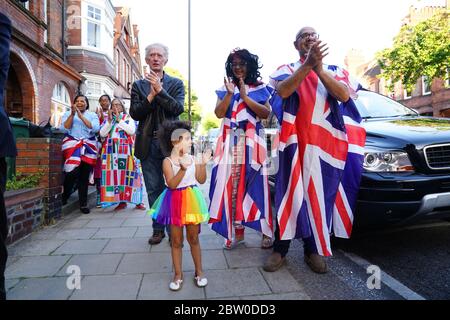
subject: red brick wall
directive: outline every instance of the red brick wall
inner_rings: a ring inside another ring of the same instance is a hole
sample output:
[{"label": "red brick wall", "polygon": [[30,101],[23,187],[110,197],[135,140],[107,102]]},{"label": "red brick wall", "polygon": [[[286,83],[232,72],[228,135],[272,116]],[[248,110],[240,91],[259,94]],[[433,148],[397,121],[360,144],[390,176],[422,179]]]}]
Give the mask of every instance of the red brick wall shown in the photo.
[{"label": "red brick wall", "polygon": [[79,72],[84,72],[115,78],[115,74],[114,67],[110,61],[105,57],[99,54],[95,54],[85,50],[83,55],[74,53],[69,55],[67,58],[69,64],[73,67]]},{"label": "red brick wall", "polygon": [[63,46],[62,44],[64,35],[63,30],[63,16],[62,12],[63,8],[63,1],[61,0],[48,1],[48,45],[51,47],[62,56],[63,54]]},{"label": "red brick wall", "polygon": [[44,205],[45,219],[48,220],[61,216],[62,199],[61,201],[63,178],[63,171],[62,173],[63,161],[61,146],[62,139],[57,138],[18,138],[17,143],[18,155],[16,159],[16,173],[31,174],[41,172],[45,173],[40,182],[40,187],[44,188],[44,195],[43,199]]},{"label": "red brick wall", "polygon": [[66,13],[67,17],[66,25],[67,35],[67,44],[75,46],[81,46],[81,17],[80,19],[81,11],[81,0],[68,0],[67,3]]}]

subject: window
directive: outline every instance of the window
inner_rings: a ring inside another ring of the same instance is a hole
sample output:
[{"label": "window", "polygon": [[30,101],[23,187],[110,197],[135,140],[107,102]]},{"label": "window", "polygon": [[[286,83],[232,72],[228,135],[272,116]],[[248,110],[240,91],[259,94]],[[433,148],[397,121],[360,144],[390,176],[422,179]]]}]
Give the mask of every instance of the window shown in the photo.
[{"label": "window", "polygon": [[51,101],[51,117],[50,121],[51,125],[58,128],[61,124],[62,115],[67,111],[70,110],[71,103],[70,102],[70,97],[67,89],[64,84],[61,82],[56,84],[53,90]]},{"label": "window", "polygon": [[450,88],[450,68],[448,68],[447,71],[447,79],[445,80],[445,84],[443,85],[447,88]]},{"label": "window", "polygon": [[87,36],[88,46],[90,46],[98,48],[100,47],[101,29],[101,10],[92,6],[88,5],[88,13],[87,32]]},{"label": "window", "polygon": [[23,2],[17,1],[17,3],[26,9],[29,10],[29,2],[27,1],[28,2]]},{"label": "window", "polygon": [[87,90],[86,95],[89,96],[100,96],[102,93],[101,87],[101,83],[100,82],[92,81],[87,81]]},{"label": "window", "polygon": [[412,90],[404,89],[404,93],[403,97],[406,101],[406,99],[410,99],[412,96]]},{"label": "window", "polygon": [[430,81],[429,81],[427,76],[422,76],[422,94],[425,95],[431,94],[431,85]]},{"label": "window", "polygon": [[127,64],[125,59],[123,59],[123,68],[122,72],[123,70],[122,79],[122,84],[124,84],[125,86],[126,82],[126,78],[127,74],[126,73],[127,71],[126,66]]},{"label": "window", "polygon": [[120,62],[119,64],[120,58],[120,51],[117,49],[115,52],[114,62],[115,64],[115,70],[116,78],[119,82],[120,80]]}]

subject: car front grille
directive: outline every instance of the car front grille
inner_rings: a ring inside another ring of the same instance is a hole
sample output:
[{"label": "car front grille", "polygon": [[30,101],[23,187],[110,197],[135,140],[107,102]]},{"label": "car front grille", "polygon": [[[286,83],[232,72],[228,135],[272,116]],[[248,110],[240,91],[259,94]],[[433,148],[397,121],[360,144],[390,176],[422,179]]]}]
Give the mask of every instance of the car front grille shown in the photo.
[{"label": "car front grille", "polygon": [[430,169],[437,170],[450,169],[450,144],[443,144],[439,145],[434,145],[425,147],[424,150],[425,157],[427,164]]}]

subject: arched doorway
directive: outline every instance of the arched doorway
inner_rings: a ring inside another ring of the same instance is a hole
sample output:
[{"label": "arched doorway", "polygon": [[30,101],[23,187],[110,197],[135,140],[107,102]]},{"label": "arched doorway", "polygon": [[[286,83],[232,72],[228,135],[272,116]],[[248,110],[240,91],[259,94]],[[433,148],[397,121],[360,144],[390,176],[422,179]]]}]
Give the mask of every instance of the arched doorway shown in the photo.
[{"label": "arched doorway", "polygon": [[13,52],[10,53],[10,63],[11,61],[5,93],[5,108],[9,116],[16,117],[23,117],[35,123],[34,103],[35,99],[35,90],[30,72],[21,57]]}]

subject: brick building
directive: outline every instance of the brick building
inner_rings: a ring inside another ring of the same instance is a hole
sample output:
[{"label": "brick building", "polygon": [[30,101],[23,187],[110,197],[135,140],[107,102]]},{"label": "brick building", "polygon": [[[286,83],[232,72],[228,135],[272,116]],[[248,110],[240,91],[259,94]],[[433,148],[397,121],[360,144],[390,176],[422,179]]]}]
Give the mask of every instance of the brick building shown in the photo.
[{"label": "brick building", "polygon": [[88,97],[92,106],[97,106],[99,97],[104,93],[125,99],[130,99],[130,83],[142,74],[137,34],[137,25],[131,25],[129,12],[128,8],[114,8],[110,0],[68,0],[69,15],[67,16],[68,34],[68,63],[72,66],[86,79],[81,89]]},{"label": "brick building", "polygon": [[[346,66],[353,75],[368,89],[388,96],[413,109],[424,115],[443,116],[450,117],[450,84],[449,80],[435,79],[430,83],[426,77],[422,77],[417,80],[417,84],[412,92],[407,92],[404,88],[401,83],[395,83],[393,92],[388,90],[386,80],[378,78],[381,72],[380,67],[375,59],[362,63],[364,60],[360,51],[353,49],[347,55],[345,61]],[[413,26],[422,21],[431,17],[438,12],[450,9],[450,1],[446,0],[446,6],[426,6],[421,8],[417,8],[413,6],[410,7],[408,15],[402,21],[403,25],[409,25]]]},{"label": "brick building", "polygon": [[12,36],[10,60],[11,65],[5,90],[5,106],[7,111],[11,116],[24,117],[35,123],[39,123],[47,120],[57,108],[69,104],[78,88],[82,77],[78,72],[66,63],[66,53],[64,40],[65,26],[65,13],[66,9],[64,0],[33,0],[24,4],[15,0],[2,0],[0,4],[0,10],[12,20]]},{"label": "brick building", "polygon": [[116,7],[116,16],[114,22],[114,55],[115,77],[119,84],[114,93],[115,96],[125,99],[126,107],[129,108],[129,104],[128,99],[130,99],[131,86],[133,82],[142,76],[142,69],[138,34],[140,34],[136,24],[132,24],[130,13],[130,9],[125,7]]}]

